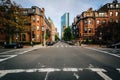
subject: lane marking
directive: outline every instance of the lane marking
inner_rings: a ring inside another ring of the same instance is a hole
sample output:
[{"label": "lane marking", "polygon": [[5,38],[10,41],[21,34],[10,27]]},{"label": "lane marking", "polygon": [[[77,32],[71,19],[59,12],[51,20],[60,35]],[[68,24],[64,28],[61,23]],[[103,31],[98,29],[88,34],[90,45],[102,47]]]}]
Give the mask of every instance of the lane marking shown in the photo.
[{"label": "lane marking", "polygon": [[[83,69],[90,70],[97,73],[99,75],[104,79],[107,80],[113,80],[105,74],[102,72],[107,72],[105,69],[101,68],[61,68],[63,69],[59,68],[38,68],[32,69],[34,68],[30,69],[20,69],[6,70],[0,70],[0,78],[4,76],[9,73],[18,73],[25,72],[29,73],[34,72],[47,72],[45,80],[47,80],[48,75],[50,72],[61,71],[70,72],[68,71],[73,72],[83,71]],[[79,79],[79,76],[78,75],[74,73],[74,76],[77,78],[75,79]],[[120,71],[120,68],[118,68],[116,69]]]},{"label": "lane marking", "polygon": [[105,80],[112,80],[110,77],[103,73],[103,72],[107,72],[105,69],[93,68],[90,69],[95,72],[99,75]]},{"label": "lane marking", "polygon": [[5,54],[11,52],[13,52],[21,49],[14,49],[16,50],[11,50],[3,52],[0,53],[1,54]]},{"label": "lane marking", "polygon": [[0,57],[8,57],[12,55],[6,55],[2,54],[4,55],[0,55]]},{"label": "lane marking", "polygon": [[44,80],[47,80],[48,78],[48,76],[50,72],[47,72],[47,73]]},{"label": "lane marking", "polygon": [[2,62],[9,59],[16,57],[18,55],[12,55],[8,57],[3,59],[0,59],[0,62]]},{"label": "lane marking", "polygon": [[117,69],[120,73],[120,68],[118,68]]},{"label": "lane marking", "polygon": [[76,79],[79,79],[79,75],[75,73],[72,75],[76,77]]},{"label": "lane marking", "polygon": [[84,48],[96,51],[107,54],[120,58],[120,56],[117,55],[112,53],[100,50],[94,48],[84,47]]},{"label": "lane marking", "polygon": [[63,47],[63,45],[60,46]]},{"label": "lane marking", "polygon": [[5,73],[0,73],[0,78],[6,75],[8,73],[3,72]]},{"label": "lane marking", "polygon": [[88,67],[90,68],[92,68],[95,67],[91,64],[90,63]]},{"label": "lane marking", "polygon": [[63,71],[70,71],[75,72],[79,70],[76,68],[63,68]]},{"label": "lane marking", "polygon": [[87,68],[90,69],[91,71],[98,72],[108,72],[104,69],[100,68]]},{"label": "lane marking", "polygon": [[[22,52],[18,52],[18,54],[16,55],[12,55],[6,58],[2,59],[0,59],[0,62],[2,62],[15,57],[21,54],[22,54],[26,53],[35,49],[38,49],[40,47],[33,47],[35,48],[30,48],[27,50]],[[9,51],[8,53],[14,51],[18,51],[16,50],[11,50],[13,51]],[[20,49],[19,48],[19,50],[20,50]],[[6,53],[7,53],[7,52],[6,51]],[[5,53],[4,52],[4,54],[5,54]]]},{"label": "lane marking", "polygon": [[112,79],[102,72],[100,71],[98,71],[97,74],[98,74],[105,80],[112,80]]}]

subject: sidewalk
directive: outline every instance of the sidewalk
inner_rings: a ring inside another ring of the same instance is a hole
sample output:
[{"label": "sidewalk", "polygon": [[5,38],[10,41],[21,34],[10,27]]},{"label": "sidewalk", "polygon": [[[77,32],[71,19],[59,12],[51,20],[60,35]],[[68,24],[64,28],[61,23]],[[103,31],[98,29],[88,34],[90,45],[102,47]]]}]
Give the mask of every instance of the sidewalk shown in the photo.
[{"label": "sidewalk", "polygon": [[[23,49],[24,48],[29,48],[33,46],[29,45],[24,45]],[[42,47],[42,45],[40,44],[39,45],[35,45],[32,47]]]},{"label": "sidewalk", "polygon": [[88,47],[99,48],[106,48],[106,45],[101,45],[100,47],[100,45],[88,44],[82,44],[80,45],[84,47]]}]

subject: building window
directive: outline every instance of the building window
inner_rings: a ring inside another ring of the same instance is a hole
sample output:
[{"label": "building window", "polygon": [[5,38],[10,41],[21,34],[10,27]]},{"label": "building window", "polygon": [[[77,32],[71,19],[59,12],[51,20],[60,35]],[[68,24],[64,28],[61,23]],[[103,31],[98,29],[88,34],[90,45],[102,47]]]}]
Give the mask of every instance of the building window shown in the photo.
[{"label": "building window", "polygon": [[34,23],[36,19],[35,18],[34,16],[32,19]]},{"label": "building window", "polygon": [[86,13],[84,13],[84,17],[86,17]]},{"label": "building window", "polygon": [[37,30],[41,29],[39,28],[41,27],[37,26]]},{"label": "building window", "polygon": [[27,11],[23,11],[23,14],[26,15],[27,13]]},{"label": "building window", "polygon": [[90,27],[88,30],[89,33],[92,33],[92,29]]},{"label": "building window", "polygon": [[84,33],[87,33],[87,28],[85,26],[84,31]]},{"label": "building window", "polygon": [[84,24],[87,24],[87,20],[86,21],[85,19]]},{"label": "building window", "polygon": [[97,24],[100,24],[100,20],[97,20]]},{"label": "building window", "polygon": [[37,18],[37,22],[39,22],[39,18]]},{"label": "building window", "polygon": [[116,16],[120,15],[118,14],[120,13],[116,12]]},{"label": "building window", "polygon": [[38,35],[37,33],[36,38],[39,39],[40,37],[39,33]]},{"label": "building window", "polygon": [[110,12],[110,16],[113,16],[113,12]]},{"label": "building window", "polygon": [[117,23],[120,21],[116,20],[116,24]]},{"label": "building window", "polygon": [[119,8],[119,6],[120,5],[116,4],[116,8]]},{"label": "building window", "polygon": [[103,20],[102,23],[105,24],[106,24],[106,20]]},{"label": "building window", "polygon": [[113,5],[111,3],[110,8],[113,8]]},{"label": "building window", "polygon": [[99,13],[99,16],[102,17],[104,16],[104,13]]},{"label": "building window", "polygon": [[108,9],[109,8],[109,4],[107,4]]},{"label": "building window", "polygon": [[88,20],[88,24],[91,24],[91,20]]},{"label": "building window", "polygon": [[74,27],[74,31],[76,29],[75,25]]}]

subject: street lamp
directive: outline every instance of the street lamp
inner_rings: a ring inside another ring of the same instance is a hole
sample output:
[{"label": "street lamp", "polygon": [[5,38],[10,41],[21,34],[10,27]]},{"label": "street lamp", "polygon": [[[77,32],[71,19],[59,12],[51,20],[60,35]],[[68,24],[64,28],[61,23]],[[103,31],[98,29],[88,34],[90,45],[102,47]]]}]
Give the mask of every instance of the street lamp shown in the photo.
[{"label": "street lamp", "polygon": [[18,42],[19,34],[20,30],[19,32],[19,29],[16,29],[16,42]]},{"label": "street lamp", "polygon": [[43,33],[42,38],[43,36],[42,40],[42,44],[44,47],[46,43],[45,38],[46,33],[45,26],[42,26],[42,31]]}]

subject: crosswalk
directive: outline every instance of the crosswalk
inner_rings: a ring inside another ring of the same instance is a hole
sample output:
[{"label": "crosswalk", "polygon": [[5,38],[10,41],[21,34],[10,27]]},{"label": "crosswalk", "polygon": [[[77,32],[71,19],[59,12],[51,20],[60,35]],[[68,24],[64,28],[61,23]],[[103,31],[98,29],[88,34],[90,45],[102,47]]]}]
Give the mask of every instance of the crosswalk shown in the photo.
[{"label": "crosswalk", "polygon": [[2,52],[0,54],[0,62],[2,62],[15,57],[17,56],[25,53],[31,51],[35,49],[42,48],[40,46],[36,46],[36,47],[25,48],[21,49],[16,49],[8,51]]},{"label": "crosswalk", "polygon": [[[73,80],[82,80],[84,79],[80,78],[85,76],[86,75],[87,77],[87,73],[91,73],[90,74],[88,74],[92,76],[89,76],[94,78],[92,80],[114,80],[117,78],[113,79],[113,78],[117,76],[115,75],[111,75],[107,74],[110,72],[105,69],[101,68],[33,68],[31,69],[20,69],[6,70],[0,70],[0,78],[1,78],[7,75],[8,74],[18,74],[23,73],[27,74],[29,73],[33,73],[37,72],[38,74],[41,73],[39,74],[46,73],[45,76],[44,80],[46,79],[47,80],[52,80],[48,78],[51,77],[57,77],[59,78],[57,80],[62,80],[63,79],[59,79],[60,78],[63,77],[64,77],[64,74],[65,76],[67,72],[68,74],[70,75],[65,77],[70,77],[71,76],[77,78]],[[119,75],[120,73],[119,74],[120,69],[116,69],[116,71],[118,74]],[[95,78],[94,77],[97,76],[98,76],[97,79]],[[120,77],[118,77],[117,80],[119,80],[120,78]],[[113,73],[115,72],[111,73],[109,74],[115,74]],[[57,76],[56,76],[56,74],[60,74]],[[72,80],[72,79],[73,78],[69,79],[70,80]],[[54,74],[54,75],[51,74],[55,73]],[[85,73],[84,75],[82,74]],[[60,76],[62,77],[58,77],[59,76]],[[56,80],[57,79],[53,79]],[[88,79],[90,80],[92,79]]]},{"label": "crosswalk", "polygon": [[68,43],[59,42],[57,43],[52,46],[48,46],[45,48],[69,48],[76,47],[80,47],[78,46],[72,45],[66,44]]},{"label": "crosswalk", "polygon": [[18,49],[14,49],[9,51],[1,52],[0,55],[0,62],[2,62],[9,59],[13,58],[21,54],[23,54],[27,52],[31,51],[38,48],[66,48],[70,47],[68,48],[73,47],[78,47],[76,46],[72,46],[62,42],[59,42],[57,43],[52,46],[48,46],[44,47],[45,46],[38,46],[40,45],[28,48]]}]

